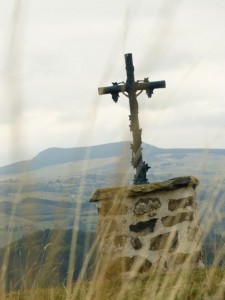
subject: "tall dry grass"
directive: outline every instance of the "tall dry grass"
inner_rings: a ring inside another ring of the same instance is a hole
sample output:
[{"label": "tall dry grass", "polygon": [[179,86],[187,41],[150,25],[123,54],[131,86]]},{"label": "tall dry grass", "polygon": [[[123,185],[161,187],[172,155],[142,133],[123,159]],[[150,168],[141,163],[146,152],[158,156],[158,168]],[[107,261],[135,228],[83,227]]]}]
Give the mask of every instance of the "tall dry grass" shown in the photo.
[{"label": "tall dry grass", "polygon": [[[70,246],[70,257],[66,282],[61,286],[42,289],[40,278],[48,280],[54,270],[50,270],[51,262],[57,256],[63,237],[60,233],[44,247],[45,259],[32,257],[33,263],[26,269],[21,271],[21,275],[18,281],[22,282],[23,290],[6,292],[7,281],[6,270],[10,262],[10,252],[5,250],[0,277],[0,299],[25,299],[29,300],[40,299],[62,299],[71,300],[84,299],[88,300],[113,299],[156,299],[225,299],[225,273],[223,268],[218,268],[218,263],[223,257],[225,252],[223,247],[219,250],[211,267],[197,270],[190,269],[175,271],[166,271],[161,273],[156,270],[152,270],[147,274],[131,279],[123,279],[115,277],[107,278],[107,262],[97,259],[93,266],[91,276],[87,280],[86,275],[89,263],[100,242],[99,235],[89,248],[84,250],[87,254],[83,262],[82,269],[75,283],[73,279],[73,269],[77,262],[76,252],[78,231],[74,229]],[[20,151],[26,145],[26,141],[23,137],[23,131],[22,112],[24,104],[23,97],[23,91],[20,84],[20,78],[14,75],[20,68],[22,63],[20,55],[21,53],[23,29],[20,21],[26,11],[23,0],[18,0],[14,2],[6,57],[5,98],[10,107],[13,121],[11,127],[11,138],[12,162],[16,151]],[[199,214],[199,219],[205,219],[202,241],[210,230],[214,221],[215,211],[219,211],[224,204],[222,196],[215,204],[214,199],[218,196],[221,190],[221,182],[216,180],[212,184],[213,188],[206,205]],[[84,193],[84,183],[89,157],[88,151],[80,173],[84,174],[76,201],[78,205],[77,210],[81,209],[82,198]],[[159,28],[160,38],[155,41],[155,51],[159,51],[159,58],[165,51],[162,44],[162,35],[166,35],[167,29],[165,23]],[[126,40],[129,32],[130,12],[129,6],[122,27],[122,45]],[[111,62],[116,50],[112,49],[107,66],[102,77],[102,81],[110,77],[113,68]],[[98,96],[93,100],[95,104],[95,109],[89,117],[94,127],[98,110]],[[8,221],[9,227],[19,201],[16,197],[14,201],[14,208]],[[74,216],[74,228],[79,227],[79,214]],[[121,185],[127,185],[129,174],[121,178]],[[11,243],[12,238],[9,232],[7,245]],[[21,180],[21,189],[26,183],[26,179]],[[107,226],[101,236],[107,235],[108,231]],[[169,9],[165,0],[163,10]],[[176,6],[174,1],[172,17],[175,12]],[[141,265],[135,265],[134,274]],[[149,53],[148,45],[146,43],[146,53]],[[120,166],[118,162],[118,173],[120,173]],[[207,150],[204,159],[207,161]],[[85,247],[89,247],[88,239]],[[87,139],[91,138],[91,132]],[[14,259],[20,260],[20,256]]]}]

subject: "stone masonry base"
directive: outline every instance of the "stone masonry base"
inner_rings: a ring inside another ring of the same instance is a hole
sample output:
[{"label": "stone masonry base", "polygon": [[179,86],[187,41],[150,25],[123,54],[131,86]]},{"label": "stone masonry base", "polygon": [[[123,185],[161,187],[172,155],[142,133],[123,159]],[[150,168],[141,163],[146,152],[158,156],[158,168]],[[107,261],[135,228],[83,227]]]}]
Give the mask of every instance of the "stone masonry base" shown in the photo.
[{"label": "stone masonry base", "polygon": [[98,202],[99,222],[98,230],[99,240],[99,258],[101,267],[103,268],[106,276],[112,276],[126,272],[135,274],[147,272],[151,269],[170,270],[186,268],[195,268],[203,266],[202,262],[201,239],[196,212],[196,194],[195,189],[198,184],[198,180],[194,177],[179,177],[162,182],[149,184],[123,187],[117,187],[101,189],[96,190],[91,199],[91,202]]}]

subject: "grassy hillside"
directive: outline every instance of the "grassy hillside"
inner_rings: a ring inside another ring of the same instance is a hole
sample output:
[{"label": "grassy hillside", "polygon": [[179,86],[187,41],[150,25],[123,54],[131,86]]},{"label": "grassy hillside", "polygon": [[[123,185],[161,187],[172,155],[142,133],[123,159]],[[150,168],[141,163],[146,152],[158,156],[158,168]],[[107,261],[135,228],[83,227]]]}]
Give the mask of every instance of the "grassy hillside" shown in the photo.
[{"label": "grassy hillside", "polygon": [[[95,236],[94,234],[89,232],[75,231],[71,229],[65,230],[48,230],[39,231],[25,236],[17,241],[10,244],[0,250],[0,269],[5,271],[1,274],[5,285],[0,287],[7,291],[37,288],[54,287],[60,285],[65,285],[68,279],[68,271],[71,267],[71,280],[73,281],[77,279],[80,274],[88,252],[93,244]],[[94,251],[92,256],[89,260],[85,271],[84,278],[88,278],[91,266],[93,266],[95,253]],[[74,249],[75,259],[70,267],[71,249]],[[74,238],[76,242],[74,244]]]},{"label": "grassy hillside", "polygon": [[[65,162],[63,153],[70,153],[63,149],[57,149],[47,150],[39,154],[27,168],[28,162],[19,163],[19,167],[15,172],[14,165],[1,169],[0,182],[0,243],[1,247],[7,244],[0,252],[1,282],[1,290],[20,289],[10,293],[5,299],[101,299],[224,299],[224,267],[225,197],[225,150],[182,149],[162,149],[143,144],[144,159],[153,167],[149,170],[149,181],[153,182],[184,175],[193,175],[199,178],[200,184],[197,190],[198,214],[203,232],[204,254],[206,269],[166,272],[160,274],[152,270],[147,277],[141,276],[135,280],[114,278],[108,279],[102,271],[105,266],[99,266],[100,274],[90,273],[94,262],[89,253],[95,253],[99,242],[94,240],[94,233],[87,237],[86,233],[76,234],[80,230],[87,233],[96,229],[97,221],[97,210],[94,204],[89,204],[89,199],[96,188],[111,186],[132,184],[133,170],[130,165],[129,148],[129,143],[117,143],[115,149],[110,144],[108,148],[96,148],[96,153],[75,157],[71,154],[66,157],[70,160]],[[51,163],[47,163],[49,155],[53,157]],[[108,152],[102,157],[101,151]],[[1,294],[0,299],[4,299],[5,294]],[[93,275],[87,280],[87,274]]]},{"label": "grassy hillside", "polygon": [[12,300],[26,300],[30,299],[37,300],[98,300],[114,299],[147,300],[178,300],[221,299],[221,300],[225,298],[225,290],[224,279],[225,271],[218,269],[204,269],[200,270],[181,272],[172,272],[163,274],[159,274],[155,272],[150,273],[146,278],[138,278],[130,282],[125,282],[115,278],[110,280],[92,281],[72,284],[71,288],[61,287],[49,289],[39,289],[15,292],[10,293],[5,299]]},{"label": "grassy hillside", "polygon": [[204,261],[206,268],[199,269],[167,270],[159,271],[152,269],[147,273],[139,273],[138,277],[115,276],[108,277],[104,265],[98,265],[97,255],[98,241],[93,233],[87,233],[74,231],[70,230],[44,230],[26,236],[0,250],[1,286],[1,291],[5,290],[9,294],[0,293],[0,299],[20,299],[38,299],[62,299],[73,300],[80,299],[94,299],[98,300],[113,299],[224,299],[225,291],[225,273],[224,269],[225,255],[224,247],[225,239],[220,236],[209,236],[204,243]]},{"label": "grassy hillside", "polygon": [[[0,246],[17,239],[24,234],[49,228],[72,228],[75,223],[76,229],[92,231],[96,230],[97,220],[97,211],[95,205],[89,203],[89,199],[96,188],[132,184],[133,170],[130,164],[130,149],[129,142],[123,142],[87,148],[80,148],[64,149],[54,148],[45,150],[29,161],[11,165],[0,168]],[[225,227],[225,175],[224,171],[225,161],[225,150],[181,149],[161,149],[147,144],[143,144],[144,159],[153,167],[148,171],[149,182],[159,181],[179,176],[194,175],[201,181],[197,191],[199,217],[202,224],[207,224],[206,231],[212,230],[223,234]]]}]

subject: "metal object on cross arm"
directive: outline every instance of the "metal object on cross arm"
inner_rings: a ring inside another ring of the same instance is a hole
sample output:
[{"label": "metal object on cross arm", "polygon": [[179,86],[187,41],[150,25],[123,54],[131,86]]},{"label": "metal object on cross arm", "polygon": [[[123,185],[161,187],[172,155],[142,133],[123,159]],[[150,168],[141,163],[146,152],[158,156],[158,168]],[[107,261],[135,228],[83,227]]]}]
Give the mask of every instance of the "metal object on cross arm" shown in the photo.
[{"label": "metal object on cross arm", "polygon": [[99,87],[98,90],[99,95],[111,94],[114,102],[117,102],[119,97],[119,93],[122,93],[129,98],[130,114],[129,118],[130,120],[130,129],[132,133],[133,139],[133,144],[131,144],[132,156],[132,166],[136,169],[136,173],[133,180],[134,184],[142,184],[149,183],[146,176],[147,172],[150,167],[143,161],[141,143],[141,135],[142,131],[139,127],[138,111],[138,107],[137,96],[145,90],[148,97],[151,97],[154,89],[162,88],[166,87],[166,81],[157,81],[151,82],[146,78],[142,80],[135,81],[134,74],[134,69],[132,57],[131,53],[128,54],[125,54],[125,59],[127,78],[126,83],[122,82],[123,83],[112,82],[113,86],[103,87]]}]

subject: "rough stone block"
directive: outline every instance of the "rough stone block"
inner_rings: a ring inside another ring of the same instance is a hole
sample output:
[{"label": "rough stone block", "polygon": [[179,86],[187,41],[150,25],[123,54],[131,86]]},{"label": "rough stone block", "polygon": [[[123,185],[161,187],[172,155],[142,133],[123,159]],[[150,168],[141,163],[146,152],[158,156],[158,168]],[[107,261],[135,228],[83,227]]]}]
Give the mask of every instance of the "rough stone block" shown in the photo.
[{"label": "rough stone block", "polygon": [[137,250],[141,249],[142,248],[142,244],[139,238],[137,237],[131,237],[131,243],[134,249]]},{"label": "rough stone block", "polygon": [[143,273],[149,271],[151,269],[152,265],[152,264],[149,260],[145,259],[141,258],[143,257],[138,257],[136,256],[134,261],[139,265],[138,270],[139,273]]},{"label": "rough stone block", "polygon": [[154,231],[155,226],[158,219],[156,217],[155,219],[151,219],[147,221],[141,221],[135,224],[133,224],[129,226],[130,230],[131,231],[142,234],[144,235]]},{"label": "rough stone block", "polygon": [[153,217],[157,216],[157,213],[150,213],[149,212],[148,217],[154,218]]},{"label": "rough stone block", "polygon": [[189,225],[187,233],[187,237],[188,241],[192,241],[191,242],[199,238],[199,230],[197,226],[192,227],[190,226]]},{"label": "rough stone block", "polygon": [[159,199],[160,198],[141,198],[140,200],[135,203],[135,207],[134,211],[136,215],[143,215],[145,213],[149,213],[161,207],[161,203]]},{"label": "rough stone block", "polygon": [[134,272],[143,273],[149,271],[149,270],[152,266],[152,264],[150,261],[139,256],[135,256],[131,257],[124,256],[114,260],[110,263],[109,264],[106,271],[106,276],[115,276],[120,274],[123,272],[136,271]]},{"label": "rough stone block", "polygon": [[194,198],[191,196],[187,197],[186,197],[179,199],[169,199],[168,208],[171,211],[173,211],[180,208],[184,208],[188,206],[192,206],[193,208],[194,202]]},{"label": "rough stone block", "polygon": [[202,258],[202,253],[199,251],[195,252],[189,253],[176,253],[172,255],[172,260],[175,265],[180,265],[186,263],[195,263],[199,262]]},{"label": "rough stone block", "polygon": [[190,261],[190,253],[177,253],[173,255],[172,258],[173,263],[176,263],[174,264],[179,265],[185,263],[186,260],[187,262],[188,258]]},{"label": "rough stone block", "polygon": [[173,251],[178,247],[178,233],[177,231],[175,232],[170,232],[163,234],[161,234],[155,237],[150,240],[150,250],[157,251],[155,250]]},{"label": "rough stone block", "polygon": [[193,219],[193,213],[191,212],[187,212],[189,213],[180,213],[174,216],[168,216],[161,218],[161,220],[163,224],[165,227],[169,227],[175,225],[184,221],[192,221]]},{"label": "rough stone block", "polygon": [[117,187],[101,189],[97,189],[92,196],[90,200],[91,202],[108,201],[116,202],[120,202],[128,197],[132,197],[148,195],[153,192],[160,192],[178,190],[184,188],[195,189],[199,182],[197,178],[190,176],[181,177],[170,179],[166,181],[153,183],[151,184],[135,185],[127,187]]}]

